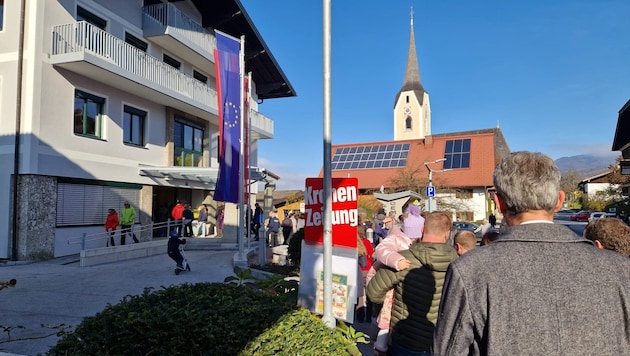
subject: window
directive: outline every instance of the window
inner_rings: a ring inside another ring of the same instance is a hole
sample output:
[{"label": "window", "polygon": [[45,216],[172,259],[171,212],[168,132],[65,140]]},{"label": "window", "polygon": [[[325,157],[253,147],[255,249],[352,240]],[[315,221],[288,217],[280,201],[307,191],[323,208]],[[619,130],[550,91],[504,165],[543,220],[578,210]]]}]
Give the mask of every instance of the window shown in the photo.
[{"label": "window", "polygon": [[177,69],[180,69],[181,65],[181,63],[177,60],[171,57],[166,54],[163,54],[163,62]]},{"label": "window", "polygon": [[470,153],[471,139],[458,139],[456,140],[450,140],[446,141],[445,154],[444,158],[446,159],[443,165],[443,169],[447,169],[470,168]]},{"label": "window", "polygon": [[407,117],[405,123],[405,129],[407,130],[411,130],[412,128],[412,121],[411,117]]},{"label": "window", "polygon": [[106,25],[107,21],[100,17],[79,6],[77,6],[77,21],[85,21],[103,30],[105,30]]},{"label": "window", "polygon": [[193,75],[194,79],[198,80],[199,81],[205,83],[207,83],[208,77],[201,73],[195,70],[193,70]]},{"label": "window", "polygon": [[145,124],[147,112],[126,105],[124,106],[123,121],[123,143],[141,146],[145,146]]},{"label": "window", "polygon": [[174,129],[174,166],[200,167],[203,154],[203,144],[204,130],[198,127],[194,126],[194,124],[185,122],[181,119],[176,119]]},{"label": "window", "polygon": [[4,5],[4,0],[0,0],[0,32],[3,28],[3,23]]},{"label": "window", "polygon": [[92,184],[85,184],[65,182],[61,177],[57,189],[57,193],[56,222],[57,226],[101,225],[107,216],[108,209],[112,208],[121,213],[124,201],[129,201],[137,212],[136,222],[139,222],[139,215],[140,189],[136,188],[108,186]]},{"label": "window", "polygon": [[125,32],[125,42],[135,47],[144,52],[146,52],[148,47],[148,43],[134,36],[127,32]]},{"label": "window", "polygon": [[103,114],[105,99],[79,90],[75,90],[74,109],[74,133],[78,135],[91,136],[100,138],[101,134],[101,118]]},{"label": "window", "polygon": [[473,197],[473,190],[471,189],[457,189],[456,192],[456,198],[461,199],[472,199]]}]

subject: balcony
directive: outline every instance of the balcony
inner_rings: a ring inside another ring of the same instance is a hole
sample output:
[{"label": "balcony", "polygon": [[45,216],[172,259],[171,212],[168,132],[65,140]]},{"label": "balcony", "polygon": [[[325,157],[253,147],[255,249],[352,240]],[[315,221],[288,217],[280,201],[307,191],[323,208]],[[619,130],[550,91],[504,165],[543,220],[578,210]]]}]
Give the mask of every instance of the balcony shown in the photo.
[{"label": "balcony", "polygon": [[216,47],[216,39],[214,35],[180,11],[174,5],[162,3],[143,7],[143,33],[145,38],[172,52],[177,54],[198,68],[203,69],[210,74],[215,72],[207,68],[214,63],[214,58],[213,54]]},{"label": "balcony", "polygon": [[251,121],[251,131],[250,129],[252,139],[269,139],[273,138],[274,134],[274,121],[259,112],[251,110]]},{"label": "balcony", "polygon": [[84,21],[75,23],[53,26],[50,60],[55,67],[63,68],[116,88],[195,115],[208,120],[217,125],[217,94],[214,89],[155,58],[114,36]]}]

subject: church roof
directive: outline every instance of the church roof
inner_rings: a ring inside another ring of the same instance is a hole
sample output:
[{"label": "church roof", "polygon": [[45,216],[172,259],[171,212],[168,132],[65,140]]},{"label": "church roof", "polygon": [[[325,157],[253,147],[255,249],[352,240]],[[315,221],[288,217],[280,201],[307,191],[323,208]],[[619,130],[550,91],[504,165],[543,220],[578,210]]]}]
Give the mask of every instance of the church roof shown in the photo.
[{"label": "church roof", "polygon": [[[444,158],[447,142],[455,140],[470,139],[470,160],[469,167],[452,169],[444,172],[434,172],[444,168],[441,162],[429,166],[434,170],[433,181],[436,186],[464,188],[477,187],[489,187],[493,185],[492,175],[497,164],[501,158],[510,153],[510,150],[500,128],[494,128],[439,134],[428,136],[423,139],[360,143],[333,145],[331,150],[333,157],[338,149],[393,144],[410,144],[405,166],[391,168],[347,169],[332,170],[332,178],[357,177],[360,189],[377,190],[382,186],[386,188],[392,187],[392,180],[397,177],[401,169],[414,169],[419,168],[418,172],[428,179],[428,172],[424,166],[424,162],[431,162]],[[323,178],[323,169],[318,176]]]},{"label": "church roof", "polygon": [[412,10],[410,29],[410,35],[405,75],[403,85],[401,89],[396,96],[394,106],[395,106],[401,93],[407,91],[414,91],[416,97],[418,98],[420,105],[423,105],[424,92],[425,92],[421,82],[420,72],[418,63],[413,24],[413,12]]}]

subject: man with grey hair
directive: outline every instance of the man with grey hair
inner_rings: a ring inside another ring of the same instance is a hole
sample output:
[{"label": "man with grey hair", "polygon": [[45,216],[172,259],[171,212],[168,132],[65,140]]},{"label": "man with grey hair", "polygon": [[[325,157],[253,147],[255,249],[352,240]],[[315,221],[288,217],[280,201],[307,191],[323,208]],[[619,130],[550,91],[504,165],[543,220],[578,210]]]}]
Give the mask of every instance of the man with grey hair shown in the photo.
[{"label": "man with grey hair", "polygon": [[630,260],[614,252],[594,248],[591,242],[577,235],[565,226],[553,223],[553,214],[562,207],[565,194],[560,189],[560,172],[550,157],[539,153],[515,152],[503,158],[494,171],[495,202],[502,214],[505,227],[501,232],[501,238],[489,245],[470,251],[450,264],[446,275],[434,338],[433,355],[574,355],[578,354],[619,355],[630,355]]}]

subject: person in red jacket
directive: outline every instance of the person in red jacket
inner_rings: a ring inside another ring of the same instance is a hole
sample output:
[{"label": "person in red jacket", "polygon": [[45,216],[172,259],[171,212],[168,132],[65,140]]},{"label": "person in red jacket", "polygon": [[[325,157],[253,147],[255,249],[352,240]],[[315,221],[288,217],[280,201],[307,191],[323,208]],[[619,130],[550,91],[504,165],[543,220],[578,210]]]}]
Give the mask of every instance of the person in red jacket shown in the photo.
[{"label": "person in red jacket", "polygon": [[185,207],[180,201],[177,201],[177,203],[173,208],[171,212],[171,216],[175,221],[174,222],[178,232],[178,236],[182,236],[183,214]]},{"label": "person in red jacket", "polygon": [[119,224],[119,220],[117,212],[113,209],[109,209],[108,212],[105,225],[106,232],[110,233],[110,240],[111,246],[115,246],[114,239],[115,234],[118,226]]}]

